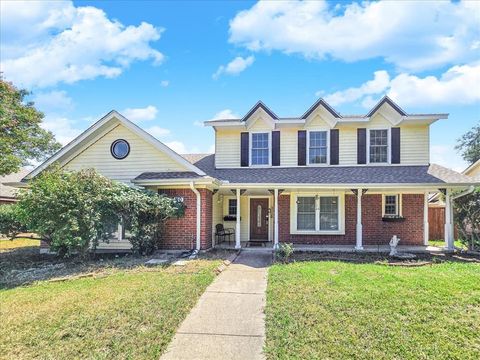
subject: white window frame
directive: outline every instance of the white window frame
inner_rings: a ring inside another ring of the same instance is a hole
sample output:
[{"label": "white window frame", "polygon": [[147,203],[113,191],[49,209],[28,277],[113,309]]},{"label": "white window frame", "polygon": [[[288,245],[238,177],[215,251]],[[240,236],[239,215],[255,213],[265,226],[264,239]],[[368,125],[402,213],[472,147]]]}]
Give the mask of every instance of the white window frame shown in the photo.
[{"label": "white window frame", "polygon": [[[271,166],[272,160],[272,140],[271,131],[252,131],[254,132],[249,132],[249,166],[252,167],[266,167]],[[253,134],[267,134],[268,136],[268,164],[252,164],[252,156],[253,144],[252,137],[253,139]]]},{"label": "white window frame", "polygon": [[[321,235],[345,235],[345,193],[335,193],[329,192],[323,193],[299,193],[291,194],[290,199],[290,234]],[[320,197],[338,197],[338,230],[320,230]],[[315,230],[297,230],[297,201],[298,197],[315,197]]]},{"label": "white window frame", "polygon": [[[236,216],[237,214],[235,210],[235,213],[233,214],[230,213],[230,201],[237,201],[237,199],[232,197],[233,198],[228,198],[227,201],[227,215],[230,216]],[[236,205],[236,210],[238,207],[238,202]]]},{"label": "white window frame", "polygon": [[[391,128],[368,128],[367,135],[367,164],[378,165],[392,164],[391,163]],[[387,132],[387,162],[370,162],[370,132],[375,130],[386,130]]]},{"label": "white window frame", "polygon": [[[384,193],[386,194],[382,194],[382,217],[392,217],[403,216],[402,211],[402,194],[396,193]],[[386,196],[395,196],[396,198],[396,214],[387,214],[385,213],[386,201]]]},{"label": "white window frame", "polygon": [[[328,166],[330,163],[330,129],[322,128],[320,128],[316,129],[315,128],[307,130],[307,145],[306,143],[307,149],[306,153],[307,159],[307,165],[312,166]],[[327,132],[326,141],[327,152],[326,157],[326,162],[324,163],[310,163],[310,133],[313,132]]]}]

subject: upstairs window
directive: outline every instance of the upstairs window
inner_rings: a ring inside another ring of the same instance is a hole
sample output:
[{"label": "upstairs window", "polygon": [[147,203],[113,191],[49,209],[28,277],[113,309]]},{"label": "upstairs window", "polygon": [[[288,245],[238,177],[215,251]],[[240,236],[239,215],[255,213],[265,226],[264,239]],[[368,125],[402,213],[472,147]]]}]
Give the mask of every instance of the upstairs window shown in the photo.
[{"label": "upstairs window", "polygon": [[327,131],[309,131],[309,164],[327,164]]},{"label": "upstairs window", "polygon": [[270,141],[269,137],[269,133],[251,133],[251,165],[269,165],[270,161],[270,156],[269,145]]},{"label": "upstairs window", "polygon": [[388,129],[383,129],[381,130],[370,130],[369,135],[369,163],[388,163]]}]

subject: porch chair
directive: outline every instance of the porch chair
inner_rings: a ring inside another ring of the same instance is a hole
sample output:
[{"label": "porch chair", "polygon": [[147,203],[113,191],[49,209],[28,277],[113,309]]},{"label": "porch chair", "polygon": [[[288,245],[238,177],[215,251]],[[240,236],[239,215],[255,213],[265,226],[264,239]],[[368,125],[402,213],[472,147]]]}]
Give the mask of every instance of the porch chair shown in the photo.
[{"label": "porch chair", "polygon": [[224,228],[223,224],[217,224],[215,228],[216,230],[215,235],[217,244],[224,242],[226,237],[228,237],[228,239],[229,245],[232,240],[231,237],[235,234],[235,230],[231,228]]}]

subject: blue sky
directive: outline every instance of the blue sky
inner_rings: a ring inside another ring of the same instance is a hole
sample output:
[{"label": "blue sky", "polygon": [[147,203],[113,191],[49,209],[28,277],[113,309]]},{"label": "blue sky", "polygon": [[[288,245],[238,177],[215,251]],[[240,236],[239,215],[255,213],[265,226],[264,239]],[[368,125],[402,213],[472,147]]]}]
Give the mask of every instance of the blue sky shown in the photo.
[{"label": "blue sky", "polygon": [[450,118],[433,124],[431,136],[432,161],[460,170],[466,166],[452,148],[457,138],[480,121],[480,6],[478,2],[315,2],[224,2],[86,1],[24,2],[2,1],[1,6],[1,69],[5,78],[34,92],[31,97],[46,115],[45,127],[53,131],[61,143],[66,143],[111,109],[116,109],[179,152],[210,152],[214,141],[213,129],[199,126],[203,121],[219,117],[243,116],[260,98],[279,116],[299,116],[319,97],[323,97],[342,114],[364,114],[386,93],[408,112],[449,112]]}]

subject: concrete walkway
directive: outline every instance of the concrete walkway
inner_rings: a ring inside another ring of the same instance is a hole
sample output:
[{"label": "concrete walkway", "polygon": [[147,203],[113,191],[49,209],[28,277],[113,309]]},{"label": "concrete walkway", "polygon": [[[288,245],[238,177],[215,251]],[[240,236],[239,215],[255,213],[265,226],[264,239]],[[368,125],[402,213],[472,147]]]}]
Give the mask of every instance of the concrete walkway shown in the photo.
[{"label": "concrete walkway", "polygon": [[216,278],[201,297],[196,305],[181,325],[166,352],[160,359],[259,359],[264,359],[262,351],[265,338],[265,331],[264,310],[266,297],[265,293],[267,284],[267,268],[271,261],[272,254],[260,252],[242,252],[232,264]]}]

